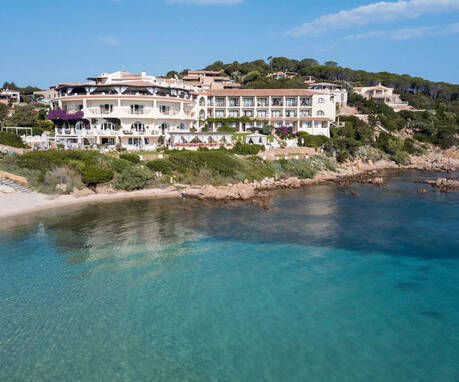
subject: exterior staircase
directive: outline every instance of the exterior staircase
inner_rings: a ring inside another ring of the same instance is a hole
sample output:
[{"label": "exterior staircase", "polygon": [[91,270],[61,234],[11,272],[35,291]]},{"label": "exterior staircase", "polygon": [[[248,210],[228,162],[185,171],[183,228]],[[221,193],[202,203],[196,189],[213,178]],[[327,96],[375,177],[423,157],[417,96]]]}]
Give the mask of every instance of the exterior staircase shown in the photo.
[{"label": "exterior staircase", "polygon": [[16,191],[16,192],[25,193],[30,193],[34,192],[32,189],[26,186],[9,179],[5,178],[0,178],[0,185],[4,185],[10,187]]},{"label": "exterior staircase", "polygon": [[271,132],[271,134],[276,140],[279,144],[279,145],[281,148],[285,148],[287,144],[286,143],[283,139],[281,139],[276,133],[274,128]]}]

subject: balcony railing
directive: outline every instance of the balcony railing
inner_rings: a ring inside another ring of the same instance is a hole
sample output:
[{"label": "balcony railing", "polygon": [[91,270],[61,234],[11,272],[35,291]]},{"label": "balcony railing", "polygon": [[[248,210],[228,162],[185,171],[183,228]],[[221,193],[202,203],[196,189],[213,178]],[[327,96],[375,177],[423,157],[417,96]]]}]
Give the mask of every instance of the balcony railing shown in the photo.
[{"label": "balcony railing", "polygon": [[240,107],[240,103],[235,102],[237,103],[231,103],[230,101],[229,106],[232,107]]},{"label": "balcony railing", "polygon": [[217,107],[225,107],[226,105],[226,103],[224,102],[217,102],[215,103]]}]

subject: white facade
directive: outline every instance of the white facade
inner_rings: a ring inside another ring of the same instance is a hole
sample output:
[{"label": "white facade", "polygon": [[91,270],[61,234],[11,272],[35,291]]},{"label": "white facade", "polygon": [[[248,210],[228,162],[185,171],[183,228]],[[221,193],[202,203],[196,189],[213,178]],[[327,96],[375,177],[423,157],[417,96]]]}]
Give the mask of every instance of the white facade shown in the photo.
[{"label": "white facade", "polygon": [[[231,122],[229,127],[234,127],[240,132],[249,131],[253,128],[261,127],[266,123],[278,127],[286,126],[292,127],[294,131],[305,131],[311,134],[330,136],[330,124],[335,120],[336,114],[335,96],[324,92],[313,91],[305,89],[245,89],[231,90],[210,90],[206,97],[202,97],[198,103],[198,114],[201,119],[212,118],[234,118],[247,117],[253,120],[249,122]],[[215,131],[218,127],[219,123],[213,123],[210,127]]]},{"label": "white facade", "polygon": [[[232,123],[240,132],[270,124],[275,127],[290,126],[295,131],[305,131],[309,133],[330,136],[330,124],[335,120],[336,100],[333,94],[305,89],[216,89],[205,90],[187,85],[178,80],[168,80],[142,74],[133,74],[122,70],[111,74],[105,73],[93,78],[88,78],[88,83],[65,83],[52,87],[58,94],[52,101],[52,117],[57,125],[55,133],[56,143],[69,148],[95,147],[99,145],[120,146],[130,150],[155,150],[161,142],[171,143],[171,134],[198,132],[204,127],[208,118],[218,118],[245,117],[244,122]],[[210,132],[217,132],[219,125],[213,122]],[[56,117],[56,113],[64,113],[63,117]]]},{"label": "white facade", "polygon": [[310,85],[310,89],[315,90],[321,91],[335,96],[335,101],[338,106],[343,107],[347,106],[348,93],[346,89],[339,85],[328,83],[314,83]]},{"label": "white facade", "polygon": [[167,141],[170,132],[188,131],[197,124],[193,111],[194,104],[191,93],[195,88],[185,85],[179,81],[159,79],[152,76],[133,74],[123,71],[110,74],[104,73],[97,77],[90,78],[91,82],[80,84],[60,84],[55,87],[59,95],[52,101],[53,109],[61,109],[70,114],[82,112],[83,116],[74,124],[70,124],[64,121],[56,130],[56,143],[60,143],[69,148],[78,148],[103,144],[108,145],[120,145],[129,150],[152,150],[156,149],[160,137]]}]

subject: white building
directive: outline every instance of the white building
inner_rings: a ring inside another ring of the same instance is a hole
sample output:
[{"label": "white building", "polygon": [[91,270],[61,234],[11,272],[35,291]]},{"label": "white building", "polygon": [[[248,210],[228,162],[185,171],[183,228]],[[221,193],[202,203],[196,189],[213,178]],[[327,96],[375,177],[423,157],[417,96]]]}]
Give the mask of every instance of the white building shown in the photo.
[{"label": "white building", "polygon": [[334,95],[336,104],[340,107],[344,107],[347,106],[347,102],[348,94],[347,90],[342,86],[330,83],[314,83],[309,85],[310,89],[325,92]]},{"label": "white building", "polygon": [[395,89],[383,86],[380,82],[377,86],[361,87],[354,87],[354,91],[362,96],[367,99],[372,99],[377,102],[383,102],[392,108],[397,112],[403,110],[414,110],[406,101],[402,101],[399,95],[393,93]]},{"label": "white building", "polygon": [[193,112],[194,103],[191,92],[197,89],[184,84],[180,81],[160,79],[146,74],[133,74],[126,71],[119,71],[110,74],[104,73],[96,77],[88,78],[89,82],[85,83],[63,83],[52,88],[58,92],[58,96],[52,101],[53,110],[60,109],[69,114],[78,113],[74,124],[64,120],[56,121],[60,125],[56,130],[56,144],[63,144],[69,148],[78,148],[103,144],[110,145],[119,145],[131,150],[154,150],[161,136],[166,141],[170,132],[188,131],[197,125],[197,119]]},{"label": "white building", "polygon": [[[330,124],[335,120],[336,112],[335,96],[326,92],[315,91],[307,89],[226,89],[224,90],[208,90],[205,96],[198,97],[198,115],[201,120],[208,118],[236,118],[247,117],[251,121],[230,122],[230,127],[235,127],[240,132],[248,131],[255,127],[262,127],[265,123],[278,127],[286,126],[292,127],[295,132],[305,131],[311,134],[330,136]],[[210,124],[211,129],[215,130],[223,123],[215,122]]]},{"label": "white building", "polygon": [[20,92],[18,91],[7,89],[1,89],[0,92],[0,103],[6,104],[9,108],[13,108],[13,106],[20,103]]},{"label": "white building", "polygon": [[[64,83],[51,87],[58,95],[51,100],[52,109],[49,116],[54,120],[57,126],[55,133],[56,144],[61,144],[68,148],[94,147],[100,145],[114,146],[119,145],[129,150],[155,150],[161,142],[171,143],[172,133],[197,133],[204,127],[208,118],[233,118],[231,125],[241,132],[268,124],[278,127],[287,126],[292,127],[294,131],[305,131],[309,133],[330,136],[330,124],[335,120],[336,106],[336,97],[328,92],[303,89],[202,89],[188,85],[178,80],[161,79],[144,73],[135,74],[124,71],[106,73],[90,78],[84,83]],[[174,134],[174,143],[192,143],[186,139]],[[210,123],[211,132],[218,132],[219,122]],[[234,122],[238,117],[246,117],[239,121]]]}]

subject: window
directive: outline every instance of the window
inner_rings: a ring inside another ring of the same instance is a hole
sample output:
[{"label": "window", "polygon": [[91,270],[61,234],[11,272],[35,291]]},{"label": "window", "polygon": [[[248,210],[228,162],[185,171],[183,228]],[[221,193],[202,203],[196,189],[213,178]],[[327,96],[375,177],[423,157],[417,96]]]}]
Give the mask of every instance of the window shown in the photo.
[{"label": "window", "polygon": [[215,115],[217,118],[221,118],[225,116],[225,111],[223,110],[216,110]]},{"label": "window", "polygon": [[221,98],[216,98],[216,106],[225,106],[225,98],[223,97],[219,97]]},{"label": "window", "polygon": [[267,111],[265,110],[258,110],[257,113],[257,117],[260,118],[266,118],[267,116]]},{"label": "window", "polygon": [[305,121],[302,123],[302,127],[305,128],[311,128],[311,122],[309,121]]},{"label": "window", "polygon": [[113,110],[113,105],[109,104],[103,104],[99,106],[101,107],[100,108],[101,114],[108,114],[112,112]]},{"label": "window", "polygon": [[322,110],[318,110],[317,113],[318,116],[324,116],[325,114]]},{"label": "window", "polygon": [[286,113],[286,117],[291,118],[297,117],[296,116],[296,111],[294,110],[287,110]]},{"label": "window", "polygon": [[170,110],[170,106],[163,105],[159,105],[159,109],[161,113],[165,114],[169,114]]},{"label": "window", "polygon": [[277,118],[281,117],[281,110],[273,110],[272,112],[272,116],[273,118]]},{"label": "window", "polygon": [[78,121],[75,125],[75,130],[80,131],[84,128],[85,128],[85,125],[83,121]]},{"label": "window", "polygon": [[301,110],[300,112],[300,116],[301,118],[305,118],[310,117],[310,112],[307,110]]},{"label": "window", "polygon": [[143,114],[143,110],[144,106],[143,105],[133,104],[134,105],[130,105],[131,114]]},{"label": "window", "polygon": [[234,107],[239,106],[239,98],[230,98],[229,101],[229,106]]},{"label": "window", "polygon": [[143,123],[139,122],[136,122],[131,125],[131,130],[134,130],[138,132],[145,131],[145,127]]},{"label": "window", "polygon": [[244,107],[253,107],[254,105],[254,103],[253,98],[244,98]]},{"label": "window", "polygon": [[316,123],[315,121],[315,127],[318,128],[322,128],[322,122],[321,121],[317,121]]},{"label": "window", "polygon": [[205,106],[205,101],[204,97],[201,97],[199,101],[199,105],[201,106]]},{"label": "window", "polygon": [[258,107],[266,107],[267,105],[267,99],[265,98],[259,98],[258,97],[257,102]]},{"label": "window", "polygon": [[318,103],[325,103],[325,99],[321,97],[321,98],[318,99]]},{"label": "window", "polygon": [[144,141],[145,139],[145,144],[148,145],[149,145],[149,138],[145,138]]},{"label": "window", "polygon": [[243,115],[244,113],[244,116],[248,117],[252,117],[253,115],[253,111],[251,110],[244,110]]},{"label": "window", "polygon": [[286,106],[290,107],[295,106],[296,106],[296,99],[294,98],[286,98]]},{"label": "window", "polygon": [[235,118],[239,116],[239,114],[238,110],[230,110],[229,112],[229,116]]},{"label": "window", "polygon": [[114,130],[115,128],[114,124],[110,122],[105,122],[101,124],[101,130],[105,131],[106,130]]},{"label": "window", "polygon": [[309,106],[311,105],[311,101],[310,98],[300,98],[300,105],[303,106]]},{"label": "window", "polygon": [[282,98],[273,98],[272,101],[272,106],[282,106]]},{"label": "window", "polygon": [[180,129],[183,130],[186,128],[184,123],[181,123],[180,125]]}]

